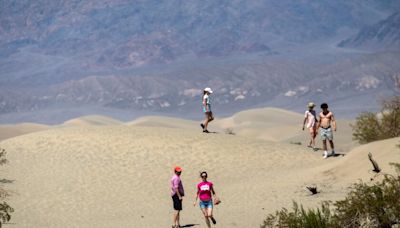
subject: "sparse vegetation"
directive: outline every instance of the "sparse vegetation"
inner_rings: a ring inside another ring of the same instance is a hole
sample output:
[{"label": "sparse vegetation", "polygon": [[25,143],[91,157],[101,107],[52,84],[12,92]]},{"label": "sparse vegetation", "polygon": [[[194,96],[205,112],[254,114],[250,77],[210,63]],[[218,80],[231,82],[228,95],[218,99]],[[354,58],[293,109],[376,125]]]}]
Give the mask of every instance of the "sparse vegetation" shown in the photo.
[{"label": "sparse vegetation", "polygon": [[[10,221],[11,217],[11,213],[14,212],[14,209],[5,202],[1,203],[0,204],[0,228],[2,225],[2,223]],[[6,158],[5,157],[6,153],[5,149],[1,149],[0,147],[0,165],[6,164],[8,162]],[[5,198],[8,195],[6,191],[0,188],[0,196],[1,198]]]},{"label": "sparse vegetation", "polygon": [[293,207],[293,211],[289,212],[286,208],[269,215],[261,226],[261,228],[274,227],[288,227],[292,228],[309,227],[376,227],[389,228],[396,224],[400,225],[400,164],[390,164],[395,166],[398,176],[384,175],[383,181],[370,185],[363,183],[354,184],[350,191],[345,199],[334,203],[326,202],[322,203],[321,208],[305,210],[303,207],[294,202]]},{"label": "sparse vegetation", "polygon": [[345,200],[335,202],[336,209],[335,220],[343,227],[390,227],[395,224],[400,224],[400,176],[394,177],[395,176],[386,175],[383,181],[374,185],[370,186],[364,183],[356,184]]},{"label": "sparse vegetation", "polygon": [[333,227],[337,227],[332,222],[332,215],[331,211],[329,207],[330,206],[328,202],[322,203],[321,209],[317,208],[317,210],[311,209],[305,210],[300,204],[300,206],[295,202],[293,202],[293,211],[289,212],[286,208],[276,212],[275,215],[269,215],[261,226],[261,228],[276,227],[288,227],[292,228],[315,227],[322,228]]},{"label": "sparse vegetation", "polygon": [[297,145],[302,145],[302,143],[300,142],[295,142],[291,141],[290,144]]},{"label": "sparse vegetation", "polygon": [[400,96],[396,96],[392,98],[382,102],[382,111],[378,114],[370,112],[365,112],[359,115],[356,119],[356,123],[352,127],[354,131],[353,138],[362,144],[374,141],[379,140],[396,137],[400,136]]},{"label": "sparse vegetation", "polygon": [[7,163],[7,159],[5,157],[6,153],[5,149],[1,149],[0,147],[0,165],[4,165],[3,164]]},{"label": "sparse vegetation", "polygon": [[0,217],[1,219],[0,224],[0,228],[2,225],[2,223],[10,221],[11,217],[10,213],[14,212],[14,209],[7,204],[6,202],[2,202],[4,203],[0,203]]}]

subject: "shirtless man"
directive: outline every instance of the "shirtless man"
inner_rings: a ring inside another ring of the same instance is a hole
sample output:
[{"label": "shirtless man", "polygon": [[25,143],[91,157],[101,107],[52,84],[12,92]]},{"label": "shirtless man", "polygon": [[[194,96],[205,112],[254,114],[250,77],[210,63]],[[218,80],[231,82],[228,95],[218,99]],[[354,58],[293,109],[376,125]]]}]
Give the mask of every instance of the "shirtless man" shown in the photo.
[{"label": "shirtless man", "polygon": [[322,111],[319,115],[319,118],[320,117],[318,122],[317,129],[321,128],[320,130],[320,134],[323,141],[324,157],[324,158],[328,158],[327,145],[326,140],[329,140],[330,145],[332,152],[331,151],[331,156],[335,155],[333,140],[333,135],[332,130],[333,128],[333,131],[336,131],[336,122],[333,113],[328,110],[328,105],[324,102],[321,106]]}]

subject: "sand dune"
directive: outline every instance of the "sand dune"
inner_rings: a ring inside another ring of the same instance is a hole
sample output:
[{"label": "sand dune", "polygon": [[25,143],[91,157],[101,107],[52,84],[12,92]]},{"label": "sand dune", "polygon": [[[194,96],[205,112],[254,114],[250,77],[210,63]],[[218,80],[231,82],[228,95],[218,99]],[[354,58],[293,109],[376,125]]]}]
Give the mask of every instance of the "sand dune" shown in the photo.
[{"label": "sand dune", "polygon": [[[308,130],[302,131],[302,124],[305,117],[301,114],[277,108],[263,108],[261,109],[254,109],[240,112],[228,118],[218,119],[210,124],[211,129],[215,128],[215,129],[223,132],[226,129],[231,129],[235,134],[252,138],[262,139],[276,142],[295,143],[301,142],[303,145],[307,145],[309,138]],[[334,133],[334,140],[337,146],[338,151],[346,153],[356,146],[358,146],[358,143],[352,140],[352,130],[350,125],[353,121],[337,119],[338,131]],[[317,135],[317,147],[322,148],[321,138]]]},{"label": "sand dune", "polygon": [[[216,207],[215,214],[220,227],[258,227],[267,214],[284,206],[289,206],[295,200],[308,206],[314,206],[325,200],[340,199],[346,194],[348,184],[360,178],[368,178],[371,167],[363,153],[367,151],[379,151],[383,148],[394,151],[375,156],[385,168],[384,161],[400,161],[394,149],[399,139],[388,140],[360,147],[343,157],[338,157],[322,160],[321,153],[308,151],[302,146],[293,145],[224,134],[204,134],[192,129],[181,129],[119,125],[113,126],[83,126],[63,128],[57,128],[13,138],[1,142],[0,147],[7,149],[9,164],[0,168],[4,177],[16,182],[4,186],[14,194],[8,200],[11,205],[17,209],[13,216],[13,222],[20,227],[168,227],[171,222],[171,202],[169,194],[169,179],[172,173],[172,166],[179,164],[184,168],[182,179],[186,188],[182,218],[183,224],[200,224],[193,227],[205,227],[198,207],[192,207],[199,171],[207,170],[223,203]],[[317,184],[322,193],[311,197],[304,186]]]},{"label": "sand dune", "polygon": [[106,116],[96,115],[88,115],[90,116],[85,116],[69,120],[63,123],[61,126],[94,126],[113,125],[117,125],[122,124],[122,122]]},{"label": "sand dune", "polygon": [[194,121],[168,117],[158,116],[146,116],[137,119],[133,121],[126,123],[126,125],[134,126],[155,127],[173,128],[186,129],[196,129],[200,130],[200,126],[199,125],[201,121]]},{"label": "sand dune", "polygon": [[[296,143],[300,142],[305,146],[308,142],[309,137],[307,130],[302,132],[301,128],[304,115],[277,108],[263,108],[261,109],[254,109],[240,112],[228,118],[218,118],[210,124],[209,130],[224,133],[228,130],[239,136],[278,142],[291,143]],[[50,126],[31,124],[25,124],[9,126],[7,125],[0,125],[0,140],[53,127],[105,126],[122,124],[132,126],[159,127],[185,129],[189,129],[201,131],[199,124],[202,120],[195,121],[176,118],[157,116],[148,116],[142,117],[130,122],[125,123],[106,116],[94,115],[77,118],[67,121],[60,125]],[[352,130],[350,126],[351,121],[345,120],[338,120],[338,131],[335,135],[334,140],[336,142],[338,151],[346,153],[359,144],[352,140]],[[321,148],[321,140],[317,136],[317,146]]]},{"label": "sand dune", "polygon": [[0,125],[0,141],[10,138],[25,134],[45,130],[49,128],[49,126],[44,125],[40,124],[28,123],[20,123],[22,124],[8,125]]},{"label": "sand dune", "polygon": [[[373,176],[380,176],[384,174],[394,174],[394,168],[388,163],[395,162],[400,163],[400,149],[396,146],[400,144],[400,138],[394,138],[371,143],[360,146],[354,149],[341,159],[340,159],[321,170],[323,174],[327,174],[330,178],[334,178],[340,182],[351,183],[358,179],[368,183]],[[374,159],[382,170],[380,174],[372,173],[373,167],[368,158],[368,153],[372,154]]]},{"label": "sand dune", "polygon": [[98,115],[92,115],[90,116],[85,116],[69,120],[60,125],[48,125],[32,123],[23,123],[11,125],[0,125],[0,141],[3,140],[14,137],[30,133],[35,132],[46,130],[52,128],[79,126],[93,126],[112,125],[116,125],[123,124],[121,121],[110,118],[110,117]]},{"label": "sand dune", "polygon": [[[0,142],[0,147],[6,149],[9,164],[0,167],[3,177],[15,182],[1,185],[13,194],[7,200],[16,210],[11,221],[20,227],[168,227],[171,222],[171,202],[169,194],[169,180],[172,174],[172,167],[178,164],[185,169],[182,177],[186,190],[182,220],[183,224],[193,224],[197,227],[205,227],[199,208],[192,206],[199,172],[206,169],[223,203],[216,207],[215,213],[219,227],[258,227],[267,214],[283,207],[291,207],[292,199],[308,207],[319,205],[321,201],[343,199],[351,184],[361,179],[367,182],[372,178],[379,179],[373,172],[367,157],[368,151],[372,153],[385,173],[394,173],[387,163],[400,161],[399,144],[400,138],[392,139],[359,146],[351,140],[350,121],[339,120],[335,141],[339,152],[344,155],[323,160],[321,151],[313,152],[304,147],[309,134],[301,130],[303,115],[279,109],[267,108],[244,111],[227,118],[218,118],[210,124],[210,130],[218,132],[214,134],[202,134],[199,122],[166,117],[148,116],[126,123],[103,116],[87,116],[71,120],[57,126],[26,124],[11,126],[0,126],[0,129],[15,129],[1,132],[1,136],[8,139]],[[312,197],[305,187],[316,184],[321,193]],[[224,133],[229,127],[236,135]],[[289,142],[302,142],[302,145],[294,145]]]}]

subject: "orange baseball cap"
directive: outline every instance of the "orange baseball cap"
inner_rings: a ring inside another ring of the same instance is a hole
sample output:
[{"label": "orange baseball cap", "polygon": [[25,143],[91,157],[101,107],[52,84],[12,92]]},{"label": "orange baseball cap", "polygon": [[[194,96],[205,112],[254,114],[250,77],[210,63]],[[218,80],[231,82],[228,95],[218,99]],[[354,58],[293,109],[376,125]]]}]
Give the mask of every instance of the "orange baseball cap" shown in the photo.
[{"label": "orange baseball cap", "polygon": [[174,167],[175,172],[182,172],[183,169],[179,166],[175,166],[175,169]]}]

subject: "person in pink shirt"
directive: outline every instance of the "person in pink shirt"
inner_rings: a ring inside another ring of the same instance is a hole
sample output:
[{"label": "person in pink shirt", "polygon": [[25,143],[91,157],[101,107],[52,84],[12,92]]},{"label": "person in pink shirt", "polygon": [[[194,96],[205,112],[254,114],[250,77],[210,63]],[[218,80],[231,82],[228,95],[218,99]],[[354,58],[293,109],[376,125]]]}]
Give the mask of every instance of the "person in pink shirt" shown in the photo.
[{"label": "person in pink shirt", "polygon": [[171,179],[171,195],[173,203],[173,207],[175,211],[173,215],[173,223],[172,228],[180,228],[180,212],[182,209],[182,198],[184,195],[184,190],[182,182],[180,177],[182,170],[182,168],[178,166],[177,165],[174,169],[174,175]]},{"label": "person in pink shirt", "polygon": [[310,143],[309,141],[308,147],[312,148],[315,151],[319,150],[315,147],[315,139],[317,135],[317,124],[318,120],[316,115],[316,111],[314,110],[315,104],[311,102],[308,105],[309,110],[305,111],[305,117],[303,122],[303,126],[302,130],[304,131],[306,125],[309,130],[310,134]]},{"label": "person in pink shirt", "polygon": [[211,227],[210,220],[211,220],[213,224],[216,224],[216,220],[213,216],[213,195],[216,200],[217,200],[215,191],[214,190],[213,183],[208,181],[207,180],[207,172],[203,171],[204,172],[201,172],[200,176],[202,180],[197,186],[197,191],[194,206],[195,206],[199,197],[200,200],[199,205],[202,212],[203,212],[206,222],[206,223],[209,228]]}]

